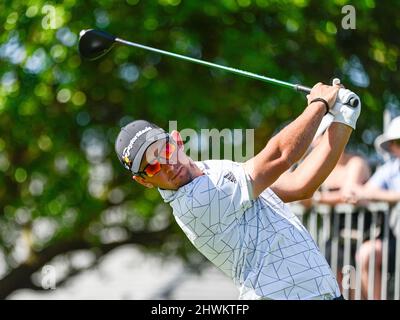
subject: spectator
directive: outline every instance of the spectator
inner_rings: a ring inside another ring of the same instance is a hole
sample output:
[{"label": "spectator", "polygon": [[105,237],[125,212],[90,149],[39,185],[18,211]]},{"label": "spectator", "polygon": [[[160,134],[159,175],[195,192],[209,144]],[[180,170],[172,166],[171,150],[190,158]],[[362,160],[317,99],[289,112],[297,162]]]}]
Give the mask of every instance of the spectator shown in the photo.
[{"label": "spectator", "polygon": [[[315,203],[319,203],[333,205],[349,202],[352,203],[355,201],[354,196],[354,189],[356,186],[364,184],[369,179],[371,172],[367,161],[362,157],[345,150],[341,155],[337,164],[331,173],[315,193],[312,198],[301,201],[302,204],[308,208],[312,206]],[[332,117],[328,115],[323,119],[311,146],[311,149],[315,148],[320,142],[324,133],[332,121]]]},{"label": "spectator", "polygon": [[366,160],[360,156],[351,153],[347,151],[344,151],[341,156],[336,166],[328,177],[321,186],[319,190],[314,194],[313,199],[316,202],[326,204],[335,205],[341,203],[354,203],[354,188],[362,185],[367,182],[370,176],[370,169]]},{"label": "spectator", "polygon": [[[323,204],[334,205],[342,203],[354,203],[354,189],[366,183],[370,176],[371,172],[367,161],[362,157],[345,150],[341,155],[339,160],[332,172],[310,199],[304,200],[301,203],[309,209],[315,204]],[[338,233],[339,241],[337,267],[337,272],[336,276],[341,290],[342,277],[342,270],[344,263],[344,239],[340,235],[345,234],[341,231],[345,228],[344,214],[339,214],[338,229],[334,230],[333,227],[331,234]],[[328,261],[331,261],[332,245],[332,237],[325,242],[325,255]],[[354,240],[351,247],[351,264],[355,265],[356,242]],[[352,214],[352,229],[357,229],[357,214]],[[319,144],[325,128],[322,128],[321,135],[314,140],[313,147]],[[370,215],[367,215],[365,226],[368,226],[370,222]],[[331,226],[334,227],[334,216],[330,217]],[[326,128],[329,124],[329,121],[325,123]],[[353,294],[350,291],[350,296]]]},{"label": "spectator", "polygon": [[[390,123],[387,131],[378,137],[375,142],[375,145],[378,150],[383,150],[390,153],[392,158],[385,162],[374,174],[365,185],[355,188],[355,192],[358,203],[362,203],[366,201],[383,201],[391,203],[395,203],[400,201],[400,117],[396,117]],[[373,299],[380,299],[381,283],[382,243],[382,233],[379,238],[374,241],[375,245],[369,240],[363,243],[357,254],[357,259],[360,263],[361,267],[361,286],[363,297],[367,297],[368,289],[369,265],[370,257],[375,253],[375,265],[374,290]],[[389,250],[389,262],[388,269],[389,273],[393,273],[395,261],[395,252],[396,238],[399,229],[394,227],[399,223],[399,210],[394,210],[390,219]]]},{"label": "spectator", "polygon": [[[309,210],[314,204],[327,204],[332,206],[342,203],[350,203],[354,204],[355,200],[354,193],[355,188],[362,185],[367,182],[371,174],[371,171],[367,161],[360,156],[345,150],[341,155],[337,164],[331,173],[311,198],[299,202]],[[337,269],[336,275],[340,288],[342,280],[342,270],[344,263],[344,237],[350,234],[342,232],[345,227],[345,215],[338,212],[338,228],[334,229],[334,216],[330,216],[330,225],[332,228],[330,239],[324,239],[325,253],[326,258],[330,263],[332,250],[332,235],[336,233],[339,238]],[[315,148],[321,141],[324,133],[332,121],[331,115],[326,115],[321,123],[310,149]],[[355,266],[356,241],[352,241],[351,250],[351,258],[350,263]],[[369,213],[365,217],[364,231],[368,229],[371,221]],[[356,213],[352,215],[352,229],[356,229],[358,216]],[[349,292],[351,297],[354,292]],[[355,234],[356,230],[349,235]]]},{"label": "spectator", "polygon": [[[315,193],[313,197],[313,201],[319,203],[333,205],[344,203],[354,203],[354,189],[366,183],[371,173],[368,163],[365,159],[359,156],[344,150],[336,166],[332,172],[321,186],[320,190]],[[352,233],[342,231],[345,229],[345,216],[342,212],[334,211],[338,216],[338,227],[335,231],[334,216],[331,216],[332,235],[336,234],[339,239],[337,267],[337,277],[339,285],[342,291],[342,282],[343,276],[342,269],[344,265],[344,243],[345,237],[352,237],[350,261],[351,265],[355,265],[356,239],[351,235],[356,234],[358,214],[353,212],[352,217],[351,225]],[[332,248],[332,236],[326,243],[325,256],[331,262]],[[370,223],[370,216],[368,213],[364,230],[364,232]],[[354,292],[350,290],[349,299],[353,296]]]}]

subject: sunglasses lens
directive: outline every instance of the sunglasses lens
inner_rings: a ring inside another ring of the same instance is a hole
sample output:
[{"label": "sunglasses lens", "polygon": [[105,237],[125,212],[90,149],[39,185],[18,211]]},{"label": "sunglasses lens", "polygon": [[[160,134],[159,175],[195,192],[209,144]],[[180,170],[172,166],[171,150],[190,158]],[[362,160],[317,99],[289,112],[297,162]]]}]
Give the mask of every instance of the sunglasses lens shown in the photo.
[{"label": "sunglasses lens", "polygon": [[157,161],[156,160],[153,164],[149,164],[145,169],[146,174],[150,177],[154,176],[157,173],[161,170],[161,166],[159,162]]}]

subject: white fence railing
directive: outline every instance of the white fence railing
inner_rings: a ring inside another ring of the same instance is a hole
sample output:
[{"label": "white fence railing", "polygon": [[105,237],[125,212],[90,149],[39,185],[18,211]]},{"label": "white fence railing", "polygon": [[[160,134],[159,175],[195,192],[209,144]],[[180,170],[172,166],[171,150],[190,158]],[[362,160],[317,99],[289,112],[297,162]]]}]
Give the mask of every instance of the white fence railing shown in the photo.
[{"label": "white fence railing", "polygon": [[[325,205],[316,205],[309,209],[299,204],[291,204],[292,209],[309,231],[325,256],[340,284],[345,299],[367,299],[400,300],[400,235],[400,219],[400,204],[391,207],[388,203],[378,203],[372,203],[366,207],[358,207],[346,204],[337,205],[333,207]],[[368,267],[362,267],[359,257],[360,248],[368,243],[369,248],[375,248],[379,244],[379,251],[370,250],[368,262]],[[380,296],[378,286],[380,284]]]}]

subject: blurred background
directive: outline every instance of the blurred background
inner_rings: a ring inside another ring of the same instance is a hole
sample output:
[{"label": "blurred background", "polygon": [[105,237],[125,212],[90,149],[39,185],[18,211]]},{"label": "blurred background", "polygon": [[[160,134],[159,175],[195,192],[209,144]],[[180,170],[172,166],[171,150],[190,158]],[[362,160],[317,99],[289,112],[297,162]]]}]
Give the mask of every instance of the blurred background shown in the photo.
[{"label": "blurred background", "polygon": [[[114,155],[114,142],[120,127],[135,119],[147,119],[167,129],[169,120],[177,120],[178,129],[229,128],[255,128],[255,152],[259,151],[274,132],[299,114],[307,103],[302,94],[249,79],[132,48],[120,46],[98,61],[82,61],[77,50],[79,31],[90,28],[102,29],[127,40],[292,82],[310,86],[320,81],[327,83],[338,76],[346,86],[361,96],[363,111],[349,147],[364,155],[373,164],[379,161],[373,146],[374,139],[383,130],[384,114],[393,117],[399,114],[399,87],[400,21],[397,16],[400,9],[400,2],[368,0],[346,1],[277,0],[232,0],[202,1],[166,0],[82,1],[2,0],[0,7],[0,298],[67,299],[155,299],[237,299],[238,292],[229,279],[213,267],[195,250],[174,221],[170,207],[163,203],[157,191],[138,187]],[[342,8],[350,3],[356,12],[355,29],[344,29]]]}]

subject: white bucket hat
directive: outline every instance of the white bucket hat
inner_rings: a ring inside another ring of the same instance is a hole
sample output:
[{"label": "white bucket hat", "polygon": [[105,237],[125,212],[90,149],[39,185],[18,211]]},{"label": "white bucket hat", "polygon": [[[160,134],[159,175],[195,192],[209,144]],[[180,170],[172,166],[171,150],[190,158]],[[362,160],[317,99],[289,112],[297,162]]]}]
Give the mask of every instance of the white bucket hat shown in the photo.
[{"label": "white bucket hat", "polygon": [[377,151],[381,151],[390,152],[389,148],[388,148],[390,140],[391,141],[400,139],[400,116],[396,117],[397,118],[392,119],[386,131],[375,139],[375,147]]}]

